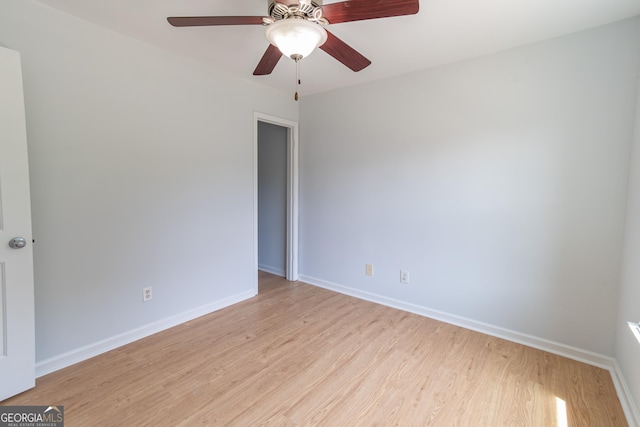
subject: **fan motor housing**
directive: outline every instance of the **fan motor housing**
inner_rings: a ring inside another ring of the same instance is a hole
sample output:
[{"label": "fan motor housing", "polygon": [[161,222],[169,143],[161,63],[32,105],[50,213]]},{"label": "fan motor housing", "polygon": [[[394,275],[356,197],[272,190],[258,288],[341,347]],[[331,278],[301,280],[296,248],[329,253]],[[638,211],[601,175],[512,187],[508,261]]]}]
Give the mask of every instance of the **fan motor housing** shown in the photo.
[{"label": "fan motor housing", "polygon": [[[299,0],[268,0],[268,14],[276,20],[284,18],[284,16],[286,13],[284,9],[286,9],[291,6],[295,6],[300,5],[301,1]],[[305,6],[310,10],[306,10],[303,12],[311,12],[314,8],[321,7],[323,2],[322,0],[312,0]],[[282,9],[284,5],[286,8]]]},{"label": "fan motor housing", "polygon": [[[299,4],[299,0],[268,0],[268,8],[269,12],[271,11],[276,1],[280,3],[282,3],[288,6]],[[311,4],[317,7],[322,5],[323,1],[321,0],[311,0]]]}]

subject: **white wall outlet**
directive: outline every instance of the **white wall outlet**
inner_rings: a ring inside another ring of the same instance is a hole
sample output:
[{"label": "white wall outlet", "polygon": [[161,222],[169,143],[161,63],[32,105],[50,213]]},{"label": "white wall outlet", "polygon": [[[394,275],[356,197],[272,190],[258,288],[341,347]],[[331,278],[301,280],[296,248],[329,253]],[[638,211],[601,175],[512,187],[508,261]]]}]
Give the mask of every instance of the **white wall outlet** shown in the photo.
[{"label": "white wall outlet", "polygon": [[366,264],[366,275],[368,276],[372,276],[373,274],[373,265],[371,264]]},{"label": "white wall outlet", "polygon": [[144,288],[143,289],[143,302],[146,302],[152,299],[152,288],[150,287],[146,287]]},{"label": "white wall outlet", "polygon": [[400,282],[404,284],[409,284],[409,272],[404,270],[401,270],[400,273]]}]

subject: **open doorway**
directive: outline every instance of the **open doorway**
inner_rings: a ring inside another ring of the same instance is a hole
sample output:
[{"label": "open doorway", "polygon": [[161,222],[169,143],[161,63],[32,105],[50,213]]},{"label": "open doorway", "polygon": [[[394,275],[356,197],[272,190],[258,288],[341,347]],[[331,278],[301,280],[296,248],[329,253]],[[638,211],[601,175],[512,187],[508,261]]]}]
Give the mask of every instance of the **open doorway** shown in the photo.
[{"label": "open doorway", "polygon": [[[268,272],[284,276],[289,281],[298,281],[298,125],[294,122],[260,113],[254,113],[254,260],[256,293],[258,288],[258,270],[262,269]],[[260,176],[260,167],[270,169],[266,175]],[[267,186],[263,186],[265,177]]]},{"label": "open doorway", "polygon": [[274,274],[286,278],[287,192],[287,157],[288,147],[287,128],[270,123],[259,121],[258,126],[258,266],[259,270]]}]

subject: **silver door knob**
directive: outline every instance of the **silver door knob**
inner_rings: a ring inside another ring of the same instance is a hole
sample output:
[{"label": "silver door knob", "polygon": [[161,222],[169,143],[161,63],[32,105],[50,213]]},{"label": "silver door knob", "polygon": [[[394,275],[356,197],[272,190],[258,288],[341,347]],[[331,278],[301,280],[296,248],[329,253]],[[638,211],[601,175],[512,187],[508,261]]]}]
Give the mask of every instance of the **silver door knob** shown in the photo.
[{"label": "silver door knob", "polygon": [[9,246],[14,249],[19,249],[25,247],[27,243],[26,239],[21,237],[17,237],[12,239],[9,241]]}]

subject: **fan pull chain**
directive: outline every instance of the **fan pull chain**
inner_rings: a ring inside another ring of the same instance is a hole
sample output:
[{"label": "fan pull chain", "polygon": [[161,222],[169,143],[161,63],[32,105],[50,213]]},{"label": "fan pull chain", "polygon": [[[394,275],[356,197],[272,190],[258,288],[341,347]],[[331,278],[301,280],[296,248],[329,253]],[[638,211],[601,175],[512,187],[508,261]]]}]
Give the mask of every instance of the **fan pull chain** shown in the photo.
[{"label": "fan pull chain", "polygon": [[295,58],[296,68],[296,89],[294,98],[296,102],[299,98],[298,90],[301,82],[300,77],[300,62],[299,58]]}]

